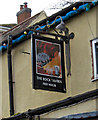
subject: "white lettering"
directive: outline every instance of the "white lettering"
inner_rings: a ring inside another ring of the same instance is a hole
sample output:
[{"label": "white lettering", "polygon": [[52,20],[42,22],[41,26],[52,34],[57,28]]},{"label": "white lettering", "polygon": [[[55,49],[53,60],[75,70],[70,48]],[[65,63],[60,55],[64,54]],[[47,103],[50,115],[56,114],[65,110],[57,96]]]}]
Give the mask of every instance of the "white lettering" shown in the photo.
[{"label": "white lettering", "polygon": [[63,81],[59,80],[52,79],[52,82],[57,83],[63,83],[61,82]]},{"label": "white lettering", "polygon": [[48,83],[43,82],[44,87],[45,86],[48,86]]},{"label": "white lettering", "polygon": [[50,78],[43,77],[43,81],[46,81],[51,82]]},{"label": "white lettering", "polygon": [[38,76],[37,75],[37,80],[42,80],[42,77]]},{"label": "white lettering", "polygon": [[51,84],[50,82],[49,86],[54,87],[56,87],[56,84]]}]

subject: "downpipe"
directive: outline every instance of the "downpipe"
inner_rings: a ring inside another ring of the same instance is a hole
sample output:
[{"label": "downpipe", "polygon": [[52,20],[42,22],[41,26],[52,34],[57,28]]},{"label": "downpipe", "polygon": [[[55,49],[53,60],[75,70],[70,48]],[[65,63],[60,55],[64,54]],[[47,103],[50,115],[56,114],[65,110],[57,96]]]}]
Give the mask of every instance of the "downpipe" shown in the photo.
[{"label": "downpipe", "polygon": [[8,71],[9,85],[9,92],[10,106],[10,116],[13,115],[14,115],[14,103],[13,90],[13,84],[12,71],[12,58],[11,54],[12,44],[12,37],[10,34],[8,37],[8,47],[7,51],[8,61]]}]

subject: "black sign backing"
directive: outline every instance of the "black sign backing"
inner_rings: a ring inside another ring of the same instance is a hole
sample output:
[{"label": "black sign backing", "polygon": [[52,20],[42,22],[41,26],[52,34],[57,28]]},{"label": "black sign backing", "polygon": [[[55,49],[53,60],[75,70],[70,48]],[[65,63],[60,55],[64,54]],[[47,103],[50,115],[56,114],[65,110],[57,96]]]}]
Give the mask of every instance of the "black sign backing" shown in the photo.
[{"label": "black sign backing", "polygon": [[64,53],[63,42],[58,40],[45,37],[34,35],[32,35],[32,71],[33,87],[35,89],[39,89],[53,91],[62,92],[66,92],[65,81],[65,75],[64,58]]}]

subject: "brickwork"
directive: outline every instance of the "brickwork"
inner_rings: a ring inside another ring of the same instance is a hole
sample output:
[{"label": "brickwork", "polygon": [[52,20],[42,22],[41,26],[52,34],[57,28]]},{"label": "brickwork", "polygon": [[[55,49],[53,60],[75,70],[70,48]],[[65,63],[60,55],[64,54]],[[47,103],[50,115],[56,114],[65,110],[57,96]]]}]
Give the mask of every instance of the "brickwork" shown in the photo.
[{"label": "brickwork", "polygon": [[31,17],[31,9],[27,7],[27,3],[25,1],[24,5],[20,5],[20,10],[21,11],[17,12],[16,17],[17,15],[17,22],[18,24],[22,22],[30,17]]},{"label": "brickwork", "polygon": [[20,14],[17,18],[18,24],[22,22],[28,18],[31,17],[31,13],[30,13],[26,11],[24,13]]}]

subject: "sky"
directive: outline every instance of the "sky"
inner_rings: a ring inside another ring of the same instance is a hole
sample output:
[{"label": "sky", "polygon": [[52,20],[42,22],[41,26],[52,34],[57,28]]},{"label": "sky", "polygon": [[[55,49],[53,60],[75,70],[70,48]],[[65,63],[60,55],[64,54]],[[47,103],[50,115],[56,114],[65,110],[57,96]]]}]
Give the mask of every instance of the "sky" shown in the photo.
[{"label": "sky", "polygon": [[[1,0],[0,3],[0,24],[4,24],[17,23],[17,19],[16,14],[20,9],[20,5],[23,5],[24,2],[28,2],[28,8],[31,8],[32,10],[32,15],[30,16],[32,16],[43,10],[45,10],[48,16],[54,13],[54,10],[49,10],[49,6],[50,7],[59,0]],[[56,13],[56,10],[55,11]]]},{"label": "sky", "polygon": [[65,1],[76,2],[77,0],[0,0],[0,24],[6,24],[17,23],[17,19],[16,14],[20,9],[20,5],[23,5],[24,2],[27,2],[28,4],[28,8],[31,8],[32,12],[31,16],[32,16],[42,11],[43,10],[45,11],[48,16],[49,16],[58,11],[62,9],[50,9],[52,10],[48,9],[54,6],[55,6],[56,3],[61,3],[61,1],[63,2]]}]

